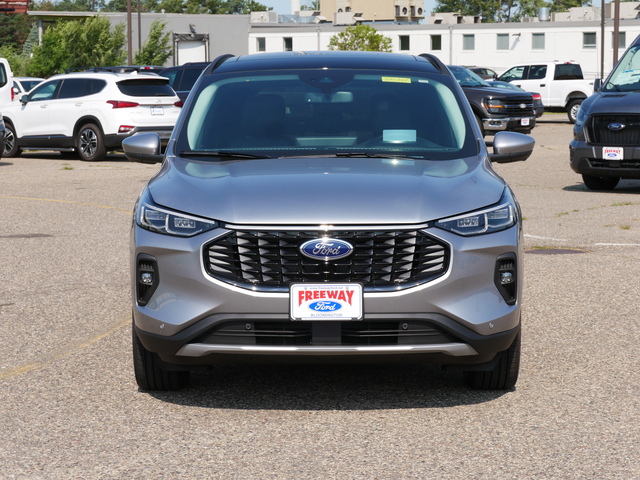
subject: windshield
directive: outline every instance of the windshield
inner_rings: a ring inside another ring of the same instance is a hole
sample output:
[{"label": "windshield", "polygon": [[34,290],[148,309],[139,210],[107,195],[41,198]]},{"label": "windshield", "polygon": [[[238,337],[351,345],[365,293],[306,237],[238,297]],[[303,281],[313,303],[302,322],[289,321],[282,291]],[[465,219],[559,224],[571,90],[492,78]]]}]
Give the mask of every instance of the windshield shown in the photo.
[{"label": "windshield", "polygon": [[629,48],[620,60],[602,88],[603,91],[621,91],[623,92],[640,90],[640,46]]},{"label": "windshield", "polygon": [[187,121],[178,138],[177,153],[181,155],[197,155],[206,159],[208,152],[215,153],[261,157],[320,156],[401,156],[440,160],[467,157],[477,154],[477,143],[447,76],[385,71],[323,70],[272,71],[213,75],[204,78],[187,114]]},{"label": "windshield", "polygon": [[456,66],[449,66],[449,68],[459,82],[461,86],[466,87],[474,87],[478,86],[489,87],[492,86],[476,74],[470,70],[464,67]]}]

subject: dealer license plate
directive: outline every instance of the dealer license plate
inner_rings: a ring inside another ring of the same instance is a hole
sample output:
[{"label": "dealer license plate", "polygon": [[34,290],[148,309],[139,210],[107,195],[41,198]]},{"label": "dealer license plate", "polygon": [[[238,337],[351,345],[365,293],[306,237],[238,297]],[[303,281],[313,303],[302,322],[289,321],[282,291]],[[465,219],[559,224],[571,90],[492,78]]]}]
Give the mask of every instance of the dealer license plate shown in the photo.
[{"label": "dealer license plate", "polygon": [[163,107],[151,107],[151,115],[164,115],[164,111]]},{"label": "dealer license plate", "polygon": [[343,284],[327,283],[313,284],[306,283],[302,284],[291,284],[290,289],[290,316],[292,320],[321,320],[332,321],[361,320],[363,315],[363,288],[361,284]]},{"label": "dealer license plate", "polygon": [[624,149],[621,147],[603,147],[602,156],[603,160],[612,160],[616,161],[623,160],[624,156]]},{"label": "dealer license plate", "polygon": [[530,124],[530,119],[528,118],[521,118],[521,126],[529,126]]}]

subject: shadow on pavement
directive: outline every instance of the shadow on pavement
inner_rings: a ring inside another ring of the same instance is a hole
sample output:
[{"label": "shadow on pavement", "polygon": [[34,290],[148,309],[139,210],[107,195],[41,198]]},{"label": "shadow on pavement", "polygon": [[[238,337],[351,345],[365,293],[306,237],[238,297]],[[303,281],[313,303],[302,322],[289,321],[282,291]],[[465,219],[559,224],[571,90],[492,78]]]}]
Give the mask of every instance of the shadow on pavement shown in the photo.
[{"label": "shadow on pavement", "polygon": [[483,403],[499,398],[507,392],[501,391],[477,391],[466,388],[461,372],[443,371],[435,365],[411,365],[287,366],[242,366],[220,367],[211,371],[192,373],[190,385],[183,390],[175,392],[150,392],[152,396],[164,402],[204,408],[227,409],[299,410],[355,410],[437,408]]}]

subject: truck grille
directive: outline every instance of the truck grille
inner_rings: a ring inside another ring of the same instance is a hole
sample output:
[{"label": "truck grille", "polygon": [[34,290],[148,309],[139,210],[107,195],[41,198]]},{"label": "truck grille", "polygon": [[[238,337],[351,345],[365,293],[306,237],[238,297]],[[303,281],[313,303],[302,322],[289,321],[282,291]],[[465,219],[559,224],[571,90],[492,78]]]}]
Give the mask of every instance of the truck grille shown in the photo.
[{"label": "truck grille", "polygon": [[524,97],[522,98],[510,98],[504,101],[504,110],[506,114],[514,116],[534,116],[533,99],[530,97]]},{"label": "truck grille", "polygon": [[[636,146],[640,145],[640,115],[608,115],[604,116],[593,116],[587,126],[588,141],[592,144],[596,144],[606,146]],[[624,124],[624,128],[620,130],[610,130],[608,126],[615,123]]]},{"label": "truck grille", "polygon": [[323,233],[316,231],[246,231],[234,230],[227,235],[216,239],[204,247],[204,264],[208,274],[221,281],[256,290],[273,291],[288,291],[289,283],[304,282],[318,283],[327,282],[362,283],[366,291],[384,291],[406,288],[435,279],[445,273],[449,265],[450,251],[448,245],[418,230],[382,231],[330,231],[327,236],[349,242],[353,247],[353,252],[344,259],[326,261],[311,259],[301,254],[299,247],[306,241],[321,238]]}]

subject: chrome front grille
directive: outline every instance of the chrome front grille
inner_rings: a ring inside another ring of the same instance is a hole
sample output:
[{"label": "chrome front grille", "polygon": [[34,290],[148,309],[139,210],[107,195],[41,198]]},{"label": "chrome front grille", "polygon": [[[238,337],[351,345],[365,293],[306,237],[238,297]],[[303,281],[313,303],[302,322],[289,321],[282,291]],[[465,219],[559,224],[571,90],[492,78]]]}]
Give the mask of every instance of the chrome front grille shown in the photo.
[{"label": "chrome front grille", "polygon": [[[419,230],[375,231],[333,231],[329,232],[309,231],[248,231],[234,230],[204,246],[204,262],[207,273],[213,277],[222,281],[254,290],[275,291],[288,291],[289,284],[300,282],[318,283],[327,282],[362,283],[366,291],[385,291],[405,288],[429,281],[445,273],[449,265],[450,249],[447,244]],[[309,258],[301,254],[299,247],[307,241],[321,238],[325,235],[348,242],[354,247],[352,254],[345,258],[326,262]]]},{"label": "chrome front grille", "polygon": [[[603,115],[599,116],[593,116],[587,126],[588,141],[592,144],[607,146],[640,146],[640,115]],[[624,127],[619,130],[611,130],[608,126],[613,124],[619,124]]]}]

